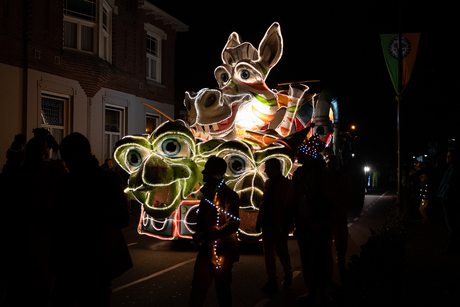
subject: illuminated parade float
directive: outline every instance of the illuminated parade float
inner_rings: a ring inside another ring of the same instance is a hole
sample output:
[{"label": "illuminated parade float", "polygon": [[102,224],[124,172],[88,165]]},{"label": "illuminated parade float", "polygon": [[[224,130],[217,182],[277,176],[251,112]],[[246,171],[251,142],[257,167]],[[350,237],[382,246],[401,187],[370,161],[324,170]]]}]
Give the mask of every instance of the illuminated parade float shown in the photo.
[{"label": "illuminated parade float", "polygon": [[[255,227],[259,204],[262,198],[264,183],[267,178],[264,172],[264,162],[275,157],[281,161],[283,175],[287,176],[294,171],[297,145],[321,127],[321,139],[334,151],[334,144],[338,131],[338,109],[336,97],[328,89],[316,95],[309,92],[309,87],[303,84],[290,84],[287,94],[269,89],[265,81],[271,69],[278,63],[283,51],[283,43],[279,23],[274,23],[267,31],[258,48],[242,40],[238,33],[232,33],[222,52],[222,64],[215,69],[215,77],[219,85],[219,90],[203,88],[198,93],[186,92],[184,102],[190,119],[188,123],[178,120],[164,123],[148,136],[126,136],[119,144],[114,153],[116,162],[130,175],[125,193],[142,205],[139,227],[139,233],[163,239],[192,238],[196,223],[196,211],[201,199],[200,188],[204,185],[201,173],[209,156],[215,155],[224,159],[228,165],[224,182],[240,196],[240,219],[239,240],[254,242],[260,240],[261,233],[256,232]],[[314,129],[308,126],[314,122]]]}]

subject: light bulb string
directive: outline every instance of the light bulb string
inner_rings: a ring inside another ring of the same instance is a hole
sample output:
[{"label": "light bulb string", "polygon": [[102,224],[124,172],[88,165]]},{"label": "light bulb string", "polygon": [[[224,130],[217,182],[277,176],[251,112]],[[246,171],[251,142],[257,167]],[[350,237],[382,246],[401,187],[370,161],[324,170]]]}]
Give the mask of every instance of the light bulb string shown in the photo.
[{"label": "light bulb string", "polygon": [[[216,208],[216,214],[217,212],[216,221],[216,225],[218,228],[219,224],[220,214],[221,212],[225,214],[226,216],[236,220],[240,222],[240,218],[233,215],[217,205],[213,202],[206,198],[204,198],[205,201],[212,206]],[[218,256],[217,253],[217,240],[216,240],[212,243],[213,247],[213,255],[212,255],[215,260],[215,268],[218,269],[222,268],[222,257]],[[216,191],[217,192],[218,192],[224,182],[224,178],[218,185]]]},{"label": "light bulb string", "polygon": [[[205,198],[204,200],[209,204],[217,209],[218,213],[221,212],[228,216],[228,217],[238,220],[236,221],[240,221],[240,218],[228,212],[211,201],[209,199]],[[224,181],[223,178],[222,180],[217,187],[217,191],[220,189]]]}]

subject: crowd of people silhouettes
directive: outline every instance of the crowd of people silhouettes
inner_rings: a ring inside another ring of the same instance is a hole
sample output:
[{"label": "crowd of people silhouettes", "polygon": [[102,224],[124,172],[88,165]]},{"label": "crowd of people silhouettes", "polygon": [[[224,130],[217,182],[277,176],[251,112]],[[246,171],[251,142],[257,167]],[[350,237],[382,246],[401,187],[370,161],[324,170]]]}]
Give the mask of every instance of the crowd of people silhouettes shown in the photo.
[{"label": "crowd of people silhouettes", "polygon": [[[16,135],[7,153],[7,162],[3,167],[0,179],[0,188],[6,203],[16,206],[5,206],[0,225],[3,242],[10,248],[1,267],[1,306],[49,306],[50,302],[55,306],[111,306],[111,281],[131,268],[132,261],[121,230],[128,226],[130,215],[126,196],[123,191],[125,183],[113,168],[112,159],[107,159],[102,168],[92,152],[88,139],[80,133],[71,133],[58,144],[46,129],[34,129],[34,137],[27,142],[23,135]],[[260,291],[270,293],[278,292],[275,255],[279,258],[283,271],[283,288],[288,289],[292,283],[293,276],[288,247],[288,235],[295,227],[295,235],[299,248],[303,277],[307,292],[297,299],[301,305],[320,305],[326,301],[326,288],[331,284],[333,267],[332,250],[334,241],[337,256],[336,260],[341,278],[345,270],[348,240],[347,207],[353,200],[351,180],[338,169],[339,159],[331,153],[321,156],[324,145],[317,133],[303,141],[296,153],[300,165],[289,180],[282,175],[280,160],[272,158],[264,162],[267,179],[255,229],[262,234],[267,281]],[[237,232],[239,227],[239,195],[223,182],[227,166],[224,159],[213,156],[208,159],[202,173],[205,184],[200,191],[202,196],[197,215],[197,225],[193,240],[198,252],[195,263],[188,306],[203,306],[210,284],[215,281],[219,306],[232,306],[231,286],[233,264],[239,260]],[[447,168],[439,179],[420,163],[414,173],[423,187],[438,179],[437,193],[431,188],[422,199],[438,199],[443,207],[446,224],[449,230],[449,243],[445,253],[458,253],[460,244],[459,218],[460,178],[455,152],[451,149],[447,156]],[[26,227],[10,216],[33,215]],[[49,159],[51,150],[60,152],[62,160]],[[22,295],[26,275],[28,295]]]},{"label": "crowd of people silhouettes", "polygon": [[[3,168],[0,180],[0,188],[6,204],[2,209],[1,231],[2,241],[9,249],[1,266],[1,306],[111,306],[111,281],[132,267],[130,255],[121,230],[128,225],[130,216],[120,177],[115,173],[104,171],[98,164],[97,159],[92,155],[90,144],[86,137],[79,133],[72,133],[63,139],[59,146],[47,129],[34,129],[34,137],[25,144],[25,137],[21,135],[16,136],[7,153],[7,162]],[[63,160],[50,160],[50,150],[59,151]],[[31,216],[28,223],[20,223],[21,216]]]}]

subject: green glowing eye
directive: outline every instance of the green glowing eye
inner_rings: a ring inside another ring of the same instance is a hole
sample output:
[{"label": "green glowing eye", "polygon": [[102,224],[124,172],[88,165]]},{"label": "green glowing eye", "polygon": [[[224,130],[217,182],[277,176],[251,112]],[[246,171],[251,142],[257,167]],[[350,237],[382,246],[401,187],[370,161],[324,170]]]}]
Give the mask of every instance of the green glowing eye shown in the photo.
[{"label": "green glowing eye", "polygon": [[191,155],[191,151],[188,142],[180,138],[172,137],[174,138],[168,138],[164,140],[159,144],[158,148],[158,152],[164,156],[168,158],[189,158]]},{"label": "green glowing eye", "polygon": [[141,165],[142,165],[143,160],[141,154],[135,149],[130,149],[127,155],[127,162],[128,162],[130,166],[135,167],[135,168],[140,166]]}]

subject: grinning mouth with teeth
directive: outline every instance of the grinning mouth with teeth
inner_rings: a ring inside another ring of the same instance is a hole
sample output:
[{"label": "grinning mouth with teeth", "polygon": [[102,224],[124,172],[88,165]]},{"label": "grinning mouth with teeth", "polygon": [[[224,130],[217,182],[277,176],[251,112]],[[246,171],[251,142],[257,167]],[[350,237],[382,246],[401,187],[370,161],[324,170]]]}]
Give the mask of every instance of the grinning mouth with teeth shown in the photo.
[{"label": "grinning mouth with teeth", "polygon": [[208,133],[210,135],[214,137],[222,137],[228,134],[234,127],[235,119],[237,104],[233,103],[231,107],[231,115],[225,119],[216,123],[211,124],[203,123],[197,123],[191,127],[198,132],[204,133]]}]

